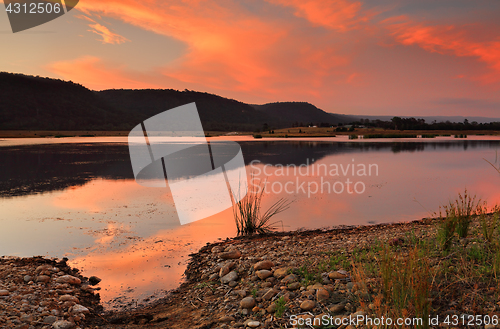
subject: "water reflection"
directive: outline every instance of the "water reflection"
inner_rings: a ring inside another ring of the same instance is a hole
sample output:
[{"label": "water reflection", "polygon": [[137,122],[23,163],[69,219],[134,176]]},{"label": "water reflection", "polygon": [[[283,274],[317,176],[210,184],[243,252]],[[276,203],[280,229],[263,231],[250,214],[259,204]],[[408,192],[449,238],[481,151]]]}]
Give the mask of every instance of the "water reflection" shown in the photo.
[{"label": "water reflection", "polygon": [[[0,197],[26,195],[52,191],[62,190],[68,187],[82,185],[96,178],[113,179],[132,179],[133,175],[128,150],[128,146],[124,143],[60,143],[62,144],[28,145],[0,147]],[[458,141],[448,140],[429,143],[413,141],[409,142],[344,142],[302,141],[288,142],[281,141],[259,142],[240,142],[246,165],[255,160],[270,164],[297,165],[305,164],[309,161],[317,161],[332,155],[372,152],[383,152],[388,151],[395,153],[433,151],[497,148],[499,141],[472,140]]]}]

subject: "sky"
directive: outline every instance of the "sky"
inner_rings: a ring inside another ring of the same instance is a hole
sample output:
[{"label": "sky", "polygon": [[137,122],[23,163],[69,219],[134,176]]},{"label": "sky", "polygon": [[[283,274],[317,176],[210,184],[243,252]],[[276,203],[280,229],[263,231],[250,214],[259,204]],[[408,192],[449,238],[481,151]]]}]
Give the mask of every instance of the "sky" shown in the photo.
[{"label": "sky", "polygon": [[208,92],[254,104],[282,101],[307,101],[328,112],[365,115],[405,115],[414,116],[447,115],[500,117],[500,1],[468,0],[366,0],[360,1],[338,0],[223,0],[215,1],[193,0],[176,1],[142,0],[81,0],[76,8],[65,15],[48,23],[22,32],[12,33],[4,6],[0,4],[0,71],[37,75],[77,82],[93,90],[159,88]]}]

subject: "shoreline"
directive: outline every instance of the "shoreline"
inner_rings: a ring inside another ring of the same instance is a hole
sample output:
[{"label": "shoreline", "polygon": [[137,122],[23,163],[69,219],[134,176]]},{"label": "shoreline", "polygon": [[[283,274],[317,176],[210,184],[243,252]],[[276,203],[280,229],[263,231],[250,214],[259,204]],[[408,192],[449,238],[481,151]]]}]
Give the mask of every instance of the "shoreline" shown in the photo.
[{"label": "shoreline", "polygon": [[[356,128],[354,131],[344,132],[329,131],[328,128],[315,128],[301,127],[305,130],[299,134],[298,128],[286,128],[278,129],[273,133],[266,132],[232,131],[205,131],[206,138],[215,137],[250,137],[257,140],[261,138],[254,138],[255,135],[259,135],[263,138],[275,139],[282,138],[295,138],[299,139],[310,138],[323,138],[355,135],[359,136],[376,134],[385,135],[404,135],[409,134],[439,137],[447,137],[456,135],[477,136],[500,136],[500,131],[492,130],[392,130],[387,130],[364,128]],[[0,138],[57,138],[80,137],[128,137],[129,131],[97,131],[83,130],[67,131],[59,130],[55,131],[47,130],[0,130]],[[426,137],[426,141],[434,139]]]},{"label": "shoreline", "polygon": [[[391,249],[398,258],[405,255],[411,255],[411,250],[419,244],[414,241],[433,241],[442,219],[436,218],[424,218],[408,222],[353,226],[344,226],[328,229],[282,232],[260,235],[237,237],[214,243],[208,243],[197,252],[192,254],[185,273],[185,280],[178,288],[168,291],[163,298],[140,308],[121,311],[95,312],[83,322],[81,328],[127,329],[148,327],[153,328],[281,328],[285,325],[289,325],[292,318],[313,321],[314,317],[329,316],[333,319],[344,319],[350,316],[365,315],[376,312],[373,291],[369,293],[360,288],[360,282],[374,284],[378,278],[359,274],[359,266],[378,257],[365,252],[380,243]],[[493,286],[482,283],[478,286],[461,284],[458,296],[446,291],[429,297],[431,313],[439,316],[482,313],[500,317],[498,282],[494,279]],[[473,221],[471,238],[456,240],[456,248],[467,248],[481,242],[479,222]],[[443,256],[428,255],[432,266],[441,273],[440,263],[453,257],[455,251]],[[485,299],[481,301],[484,305],[472,305],[468,299],[474,291],[483,295],[492,297],[493,302]],[[330,267],[324,267],[324,259],[330,262]],[[371,302],[363,302],[363,298],[372,298]],[[498,328],[490,325],[482,328]],[[460,301],[455,303],[453,297]]]}]

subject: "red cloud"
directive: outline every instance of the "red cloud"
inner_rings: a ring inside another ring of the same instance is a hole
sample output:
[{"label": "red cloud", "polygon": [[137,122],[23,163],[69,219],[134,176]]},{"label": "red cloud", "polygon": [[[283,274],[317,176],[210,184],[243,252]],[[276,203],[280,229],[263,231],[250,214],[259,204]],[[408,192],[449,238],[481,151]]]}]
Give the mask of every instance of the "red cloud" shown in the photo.
[{"label": "red cloud", "polygon": [[402,16],[385,21],[391,34],[395,37],[396,41],[404,45],[416,45],[428,51],[446,55],[452,55],[462,57],[475,57],[480,61],[486,63],[491,70],[491,72],[476,78],[485,83],[492,83],[500,81],[500,40],[488,41],[475,41],[476,38],[465,28],[457,27],[453,25],[443,26],[432,26],[414,22],[409,20],[406,17]]}]

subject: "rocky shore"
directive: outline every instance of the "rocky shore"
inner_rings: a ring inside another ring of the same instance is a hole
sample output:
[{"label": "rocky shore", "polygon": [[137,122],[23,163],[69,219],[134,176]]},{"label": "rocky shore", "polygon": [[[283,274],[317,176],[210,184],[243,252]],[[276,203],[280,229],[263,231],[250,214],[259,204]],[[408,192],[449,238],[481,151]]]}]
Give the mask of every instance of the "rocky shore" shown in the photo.
[{"label": "rocky shore", "polygon": [[[349,227],[327,231],[293,232],[231,239],[220,243],[208,244],[197,253],[191,255],[192,259],[186,271],[186,281],[159,303],[134,312],[111,314],[98,325],[103,328],[287,328],[294,327],[292,319],[311,321],[327,316],[331,319],[344,319],[361,315],[375,315],[381,303],[375,295],[382,293],[374,289],[367,289],[379,279],[361,276],[349,265],[364,259],[357,256],[381,242],[400,252],[402,257],[414,240],[425,240],[436,236],[436,223],[429,219],[408,223],[354,227]],[[498,281],[493,281],[492,286],[484,284],[477,285],[459,284],[452,289],[456,295],[447,295],[447,290],[428,297],[432,311],[444,316],[463,315],[481,313],[499,317],[500,307],[498,296]],[[437,259],[431,261],[432,270],[428,273],[440,272],[443,260]],[[489,296],[480,303],[470,298],[470,292],[475,289],[474,293]],[[339,326],[324,326],[321,328],[355,328],[347,323]],[[489,329],[497,327],[491,323],[480,327]],[[378,257],[370,254],[364,254],[366,260]],[[441,324],[436,327],[454,327]],[[470,245],[476,245],[471,238]]]},{"label": "rocky shore", "polygon": [[99,279],[94,277],[89,280],[79,274],[77,269],[72,269],[66,264],[66,260],[46,259],[40,257],[30,258],[23,258],[1,257],[0,262],[0,329],[32,329],[36,328],[51,329],[61,329],[86,328],[85,321],[87,317],[95,316],[103,310],[99,303],[99,296],[95,294],[92,285],[98,283]]},{"label": "rocky shore", "polygon": [[[297,327],[312,328],[308,324],[317,324],[326,317],[339,325],[323,326],[318,328],[370,328],[375,326],[354,325],[343,320],[360,316],[396,315],[395,311],[384,303],[391,298],[382,291],[379,268],[371,270],[371,264],[380,263],[380,248],[374,254],[374,247],[384,245],[395,254],[394,259],[403,263],[413,255],[412,250],[435,239],[437,227],[435,220],[427,219],[409,223],[348,227],[325,231],[292,232],[236,238],[208,245],[192,256],[186,272],[186,280],[180,287],[168,293],[164,299],[146,307],[125,312],[99,314],[96,300],[85,278],[78,277],[83,283],[77,285],[61,281],[64,276],[76,274],[53,262],[44,267],[25,265],[16,261],[3,260],[0,289],[8,292],[8,299],[0,299],[1,310],[0,323],[6,328],[16,328],[4,325],[8,322],[21,328],[139,328],[222,328],[286,328]],[[479,267],[477,274],[473,270],[476,263],[466,264],[469,277],[464,278],[458,263],[462,256],[457,252],[447,253],[444,257],[439,250],[428,249],[425,268],[411,268],[415,275],[428,274],[433,288],[423,301],[431,315],[440,316],[441,322],[429,327],[444,327],[457,328],[463,326],[443,323],[446,317],[466,317],[481,314],[491,320],[500,317],[499,286],[495,276]],[[457,247],[467,255],[473,255],[483,247],[478,225],[471,224],[472,234],[470,238],[457,241]],[[488,321],[474,327],[488,329],[500,327],[496,321]],[[12,267],[18,267],[16,276],[4,281],[8,276],[5,267]],[[51,320],[66,321],[67,327],[43,322]],[[51,276],[48,283],[37,282],[37,278],[43,275]],[[49,288],[49,293],[36,294],[36,287]],[[409,308],[401,310],[403,314],[414,311]]]}]

